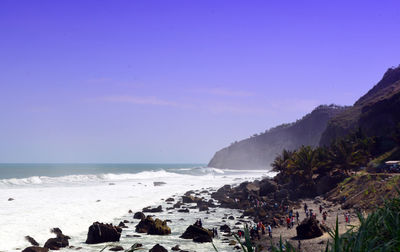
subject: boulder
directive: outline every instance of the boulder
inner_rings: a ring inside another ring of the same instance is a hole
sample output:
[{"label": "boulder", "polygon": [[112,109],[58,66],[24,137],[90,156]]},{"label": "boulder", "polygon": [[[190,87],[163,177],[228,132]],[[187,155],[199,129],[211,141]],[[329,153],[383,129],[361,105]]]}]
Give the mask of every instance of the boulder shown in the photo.
[{"label": "boulder", "polygon": [[167,252],[169,251],[162,246],[158,244],[156,244],[153,248],[148,251],[151,252]]},{"label": "boulder", "polygon": [[56,234],[56,238],[51,238],[47,240],[44,246],[45,248],[49,248],[51,250],[57,250],[63,247],[65,247],[69,246],[69,241],[70,237],[63,234],[62,235],[62,231],[58,228],[54,228],[50,231],[55,234]]},{"label": "boulder", "polygon": [[114,226],[111,224],[107,224],[96,222],[94,222],[89,228],[88,230],[87,239],[85,243],[90,244],[94,244],[106,242],[115,242],[120,240],[120,238],[122,230],[120,227]]},{"label": "boulder", "polygon": [[170,249],[173,251],[180,251],[181,250],[179,246],[180,245],[177,245],[173,247]]},{"label": "boulder", "polygon": [[146,233],[152,235],[166,235],[171,234],[171,228],[167,226],[167,222],[156,218],[154,221],[153,218],[148,216],[147,218],[141,220],[137,226],[136,227],[136,232],[141,233]]},{"label": "boulder", "polygon": [[190,212],[189,209],[185,208],[184,209],[180,209],[176,211],[178,212],[185,213],[189,213]]},{"label": "boulder", "polygon": [[149,207],[143,208],[143,210],[141,211],[146,212],[152,212],[150,213],[162,212],[162,207],[160,204],[158,207],[154,208]]},{"label": "boulder", "polygon": [[121,246],[116,246],[109,249],[111,251],[122,251],[125,249]]},{"label": "boulder", "polygon": [[231,198],[225,197],[223,197],[219,199],[219,201],[221,205],[219,205],[223,208],[237,209],[235,208],[237,208],[237,204],[235,200]]},{"label": "boulder", "polygon": [[167,184],[164,182],[153,182],[153,185],[156,186],[161,186]]},{"label": "boulder", "polygon": [[144,219],[145,217],[144,213],[142,212],[136,212],[133,217],[135,219]]},{"label": "boulder", "polygon": [[323,235],[323,232],[318,222],[315,218],[311,217],[310,218],[306,218],[306,219],[302,221],[300,225],[296,227],[297,234],[297,238],[302,239],[309,239],[319,237]]},{"label": "boulder", "polygon": [[179,201],[180,202],[175,203],[173,206],[173,208],[180,208],[183,204],[183,203]]},{"label": "boulder", "polygon": [[210,208],[206,205],[200,205],[199,207],[199,211],[208,211],[209,209]]},{"label": "boulder", "polygon": [[35,246],[32,246],[28,247],[21,251],[24,252],[47,252],[50,250],[47,248]]},{"label": "boulder", "polygon": [[196,225],[190,225],[186,230],[180,237],[180,238],[187,239],[193,239],[194,242],[201,242],[199,243],[208,242],[212,242],[212,236],[213,236],[212,232],[206,229]]},{"label": "boulder", "polygon": [[25,238],[31,245],[35,246],[39,246],[39,243],[33,238],[29,236],[25,236]]},{"label": "boulder", "polygon": [[277,190],[274,194],[274,198],[276,202],[277,201],[280,202],[284,200],[287,200],[289,196],[289,191],[286,189],[282,189],[278,191]]},{"label": "boulder", "polygon": [[261,181],[260,182],[260,193],[259,191],[260,196],[265,196],[271,193],[274,193],[278,188],[277,183],[274,181],[270,179],[265,179]]},{"label": "boulder", "polygon": [[190,195],[188,196],[182,196],[182,202],[185,203],[196,203],[202,200],[203,199]]},{"label": "boulder", "polygon": [[231,232],[231,230],[229,226],[225,224],[221,226],[220,229],[221,232],[227,232],[227,233]]},{"label": "boulder", "polygon": [[123,228],[128,228],[128,226],[126,226],[124,222],[120,222],[118,225],[118,227]]},{"label": "boulder", "polygon": [[171,202],[175,201],[174,198],[168,198],[164,201],[169,202]]}]

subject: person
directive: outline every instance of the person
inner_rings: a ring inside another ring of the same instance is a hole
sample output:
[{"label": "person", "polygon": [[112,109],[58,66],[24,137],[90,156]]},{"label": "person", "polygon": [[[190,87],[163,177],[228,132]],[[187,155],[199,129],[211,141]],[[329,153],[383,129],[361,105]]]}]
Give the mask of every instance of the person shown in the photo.
[{"label": "person", "polygon": [[322,215],[323,216],[323,220],[326,221],[327,219],[327,213],[325,210]]},{"label": "person", "polygon": [[319,212],[322,213],[323,208],[321,204],[319,207]]},{"label": "person", "polygon": [[307,212],[308,207],[306,203],[304,203],[304,211]]},{"label": "person", "polygon": [[202,227],[202,222],[200,218],[199,221],[199,227]]},{"label": "person", "polygon": [[305,211],[306,217],[307,219],[309,216],[309,211],[307,210]]},{"label": "person", "polygon": [[265,235],[265,227],[263,223],[261,223],[262,236],[263,235]]},{"label": "person", "polygon": [[346,224],[347,224],[349,220],[348,217],[347,213],[344,214]]},{"label": "person", "polygon": [[293,215],[291,218],[291,226],[293,229],[294,225],[295,219]]},{"label": "person", "polygon": [[267,226],[268,233],[270,238],[272,238],[272,229],[270,225]]},{"label": "person", "polygon": [[291,228],[290,223],[291,221],[289,217],[287,217],[286,220],[287,225],[287,229],[290,229]]},{"label": "person", "polygon": [[301,242],[302,241],[298,240],[298,250],[301,251]]},{"label": "person", "polygon": [[296,220],[298,224],[299,222],[299,213],[300,212],[296,211]]}]

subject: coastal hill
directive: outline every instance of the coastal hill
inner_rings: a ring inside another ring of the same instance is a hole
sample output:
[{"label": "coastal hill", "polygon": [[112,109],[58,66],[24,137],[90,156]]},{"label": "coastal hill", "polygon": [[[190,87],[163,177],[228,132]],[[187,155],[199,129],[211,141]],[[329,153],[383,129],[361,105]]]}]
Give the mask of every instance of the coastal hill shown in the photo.
[{"label": "coastal hill", "polygon": [[353,106],[348,107],[341,113],[330,120],[326,129],[321,138],[320,145],[328,145],[334,140],[344,136],[352,131],[359,129],[368,136],[374,136],[381,138],[383,146],[379,146],[383,149],[389,150],[394,147],[390,140],[400,120],[400,66],[396,68],[389,68],[383,77],[374,87],[358,100],[357,100]]},{"label": "coastal hill", "polygon": [[269,167],[277,154],[281,153],[283,149],[290,150],[296,149],[302,145],[315,147],[318,146],[327,146],[336,140],[341,138],[354,131],[359,129],[368,136],[373,136],[379,138],[379,142],[381,146],[377,147],[383,152],[391,150],[395,145],[392,139],[393,134],[398,126],[400,121],[400,66],[388,69],[381,80],[370,90],[363,96],[355,102],[353,106],[342,107],[334,105],[322,105],[313,110],[312,112],[294,123],[280,125],[265,132],[232,144],[228,147],[222,149],[215,153],[208,166],[220,168],[241,169],[264,169]]},{"label": "coastal hill", "polygon": [[269,168],[277,154],[282,152],[283,149],[293,150],[303,145],[318,146],[322,134],[325,130],[330,119],[343,111],[346,108],[334,105],[321,105],[305,116],[301,119],[291,124],[284,124],[268,130],[264,133],[254,136],[232,144],[228,147],[224,148],[217,152],[207,166],[211,167],[237,169],[264,169]]}]

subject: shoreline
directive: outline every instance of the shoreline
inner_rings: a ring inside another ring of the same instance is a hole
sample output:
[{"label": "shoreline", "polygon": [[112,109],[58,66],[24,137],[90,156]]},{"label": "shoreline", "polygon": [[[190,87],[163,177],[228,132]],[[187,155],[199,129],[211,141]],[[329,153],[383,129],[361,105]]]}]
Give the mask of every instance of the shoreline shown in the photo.
[{"label": "shoreline", "polygon": [[[71,247],[61,249],[65,251],[71,251],[83,249],[88,249],[91,251],[99,251],[107,245],[106,251],[111,248],[121,246],[126,250],[131,245],[135,243],[143,243],[145,249],[151,249],[152,245],[160,244],[169,250],[178,245],[184,251],[213,251],[211,243],[197,243],[179,238],[188,226],[194,224],[195,220],[202,219],[205,228],[218,228],[219,237],[213,240],[219,251],[232,251],[238,244],[233,236],[238,230],[242,230],[245,225],[251,226],[258,221],[256,216],[247,211],[257,206],[239,204],[247,199],[239,197],[232,201],[228,201],[221,200],[221,192],[229,189],[236,190],[246,188],[247,192],[251,194],[255,190],[254,185],[260,180],[256,180],[252,182],[243,182],[235,187],[231,185],[226,185],[222,187],[212,187],[190,190],[182,194],[175,194],[170,197],[161,199],[162,212],[150,212],[145,214],[168,221],[167,225],[171,227],[172,234],[168,236],[150,235],[138,233],[134,230],[136,225],[141,221],[132,218],[136,212],[127,210],[127,214],[114,219],[115,225],[119,222],[124,223],[127,227],[122,229],[120,242],[106,243],[102,243],[91,245],[84,244],[85,237],[80,237],[80,242],[71,240]],[[283,241],[287,240],[292,243],[297,242],[294,234],[296,228],[288,229],[280,224],[279,227],[273,227],[272,231],[273,235],[272,241],[268,236],[268,234],[262,235],[260,240],[255,240],[254,243],[260,245],[267,250],[271,242],[275,245],[279,242],[279,236],[282,235]],[[305,240],[302,244],[302,251],[314,251],[326,245],[326,240],[329,238],[326,233],[322,237]],[[332,219],[335,214],[335,210],[338,206],[323,200],[319,200],[329,212],[328,219],[328,226],[332,224]],[[300,212],[300,220],[304,218],[301,208],[300,202],[287,202],[293,206]],[[189,197],[193,199],[192,203],[184,203],[178,208],[172,206],[179,202]],[[203,211],[199,211],[200,204],[195,202],[207,202],[207,206],[216,206]],[[225,225],[229,226],[231,232],[222,232],[221,227]],[[314,200],[306,200],[307,204],[314,208],[316,207]],[[189,213],[177,210],[188,209]],[[183,217],[186,224],[180,223]],[[266,208],[266,204],[258,208]],[[341,228],[344,222],[340,221]],[[281,212],[279,209],[275,214]],[[219,203],[215,204],[218,198]],[[150,207],[157,207],[154,204]],[[272,179],[263,179],[267,181]],[[208,201],[211,199],[215,201]]]},{"label": "shoreline", "polygon": [[[233,174],[227,176],[222,174],[217,177],[213,178],[216,181],[207,184],[218,184],[207,189],[217,190],[221,185],[225,184],[228,179],[230,184],[237,184],[246,179],[252,180],[266,175],[269,173],[265,171],[261,173],[248,173],[245,175],[241,176]],[[137,223],[128,214],[128,210],[131,209],[141,211],[142,206],[150,205],[155,206],[161,202],[155,202],[152,200],[153,202],[149,204],[143,205],[139,208],[135,207],[135,203],[131,204],[131,207],[126,207],[126,206],[130,204],[121,204],[125,206],[123,211],[125,214],[118,215],[114,215],[112,219],[112,223],[116,225],[121,221],[127,220],[131,223],[127,225],[131,228],[123,231],[122,238],[124,235],[124,233],[131,234],[133,232],[134,227]],[[67,251],[72,251],[80,247],[87,247],[84,243],[86,239],[87,231],[83,231],[78,234],[73,236],[69,244],[74,246],[74,248],[68,249],[63,248],[62,250]],[[153,186],[159,191],[164,193],[164,200],[169,197],[165,195],[173,196],[171,195],[174,193],[166,194],[171,187],[166,187],[163,185],[155,186],[153,184],[154,181],[158,181],[162,182],[164,180],[162,178],[152,179],[150,183],[149,181],[147,186],[139,181],[141,188],[148,188],[152,193],[154,189],[151,187]],[[25,235],[29,235],[34,238],[38,239],[39,243],[43,246],[45,242],[48,238],[52,237],[53,235],[49,233],[47,229],[42,229],[39,231],[45,232],[46,237],[42,238],[35,233],[37,232],[19,232],[19,236],[21,241]],[[201,186],[195,186],[189,182],[186,183],[186,186],[180,186],[178,190],[179,192],[175,193],[175,197],[180,198],[188,190],[195,188],[199,188],[195,191],[201,191]],[[179,224],[180,227],[175,232],[173,227],[174,236],[178,236],[181,235],[189,224],[193,224],[195,220],[195,217],[190,220],[186,220],[185,224]],[[215,219],[209,222],[216,227],[221,225],[221,220],[224,216],[222,212],[226,210],[219,210],[218,221],[218,225]],[[118,188],[122,182],[117,182],[114,184],[106,185],[107,190],[118,190]],[[161,218],[172,219],[171,217],[177,215],[177,213],[172,214],[165,210],[167,205],[165,202],[164,213],[165,217],[161,216]],[[190,178],[202,181],[212,178],[208,176],[191,176]],[[26,244],[14,248],[12,251],[21,251],[24,246],[29,246],[29,243],[25,241],[25,242],[19,242],[19,244]],[[9,202],[9,204],[19,204],[23,202],[20,196],[16,195],[15,201]],[[59,227],[66,235],[70,235],[69,234],[67,229],[63,230],[63,225],[59,225],[55,224],[50,227]],[[99,251],[98,246],[94,245],[95,246],[88,246],[88,250],[89,251]],[[124,245],[128,245],[128,243],[140,242],[140,239],[124,242]],[[101,221],[105,218],[95,218],[97,217],[89,219],[93,220],[89,223],[96,221]],[[146,241],[148,238],[150,243],[154,239],[150,236],[145,236]],[[106,203],[103,199],[101,201],[93,205]],[[96,199],[101,197],[94,196],[92,199],[94,201],[98,201]],[[235,210],[231,210],[233,214],[239,216],[239,213],[235,214]],[[26,188],[20,191],[22,194],[26,189],[30,190],[29,188]],[[170,181],[165,180],[167,184],[171,185]],[[123,201],[131,201],[129,197]],[[86,225],[85,229],[89,228],[90,225]],[[120,200],[116,199],[115,202],[120,202]],[[10,251],[9,249],[3,250],[0,251]],[[191,213],[188,215],[192,215],[192,209],[190,209]],[[179,213],[180,216],[186,213]],[[128,184],[132,184],[132,182],[127,182]],[[137,190],[136,187],[133,187],[134,190]],[[68,217],[66,217],[66,221],[68,222]],[[208,216],[202,215],[203,218]],[[137,202],[136,198],[133,202]],[[171,225],[176,227],[178,225]],[[94,187],[90,187],[91,190]],[[41,188],[36,190],[42,190]],[[168,191],[162,191],[166,189]],[[141,239],[144,239],[143,235]],[[121,207],[118,208],[121,210]],[[209,195],[206,197],[210,197]]]}]

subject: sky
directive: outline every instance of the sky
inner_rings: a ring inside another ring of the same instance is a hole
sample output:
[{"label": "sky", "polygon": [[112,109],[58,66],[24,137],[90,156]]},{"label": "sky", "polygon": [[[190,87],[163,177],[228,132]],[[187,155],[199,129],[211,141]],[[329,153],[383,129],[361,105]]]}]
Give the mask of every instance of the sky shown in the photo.
[{"label": "sky", "polygon": [[216,151],[237,140],[243,139],[277,125],[299,119],[320,104],[351,105],[378,82],[388,67],[400,65],[400,1],[274,1],[198,0],[66,1],[28,1],[0,0],[0,162],[145,163],[207,163]]}]

